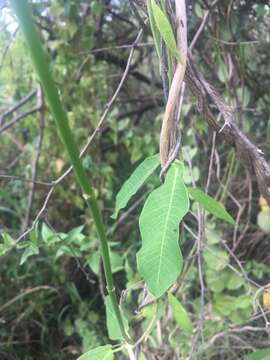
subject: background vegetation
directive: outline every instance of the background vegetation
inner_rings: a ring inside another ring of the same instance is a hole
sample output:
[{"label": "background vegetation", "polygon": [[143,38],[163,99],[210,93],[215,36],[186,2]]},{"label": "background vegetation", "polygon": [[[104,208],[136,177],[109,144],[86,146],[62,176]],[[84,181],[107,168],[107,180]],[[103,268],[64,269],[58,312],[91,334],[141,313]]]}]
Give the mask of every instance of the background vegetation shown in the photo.
[{"label": "background vegetation", "polygon": [[[185,183],[208,189],[211,195],[224,204],[236,221],[233,227],[204,213],[205,234],[201,251],[197,251],[196,242],[201,230],[197,220],[203,213],[195,207],[181,226],[181,241],[185,262],[182,274],[175,287],[175,294],[188,311],[193,324],[193,332],[178,325],[172,303],[162,298],[157,306],[141,307],[144,286],[137,271],[135,255],[141,244],[138,226],[138,217],[147,194],[160,182],[156,174],[129,204],[116,221],[111,219],[118,190],[135,167],[146,157],[157,153],[164,103],[159,67],[150,31],[145,29],[138,44],[133,46],[141,25],[134,8],[144,17],[143,9],[136,2],[109,0],[55,0],[33,2],[32,7],[37,25],[52,61],[51,71],[61,94],[74,136],[81,149],[90,138],[91,143],[83,157],[83,164],[96,189],[109,236],[114,275],[118,293],[137,339],[146,329],[147,337],[140,345],[141,359],[242,359],[249,351],[270,346],[268,316],[270,309],[270,295],[267,290],[270,272],[269,232],[270,210],[261,200],[254,174],[245,167],[232,148],[201,119],[196,109],[196,102],[187,89],[184,99],[182,122],[182,151],[186,166]],[[1,1],[0,19],[0,154],[0,229],[2,238],[0,245],[0,359],[75,359],[83,352],[108,341],[103,300],[105,289],[97,238],[92,219],[85,216],[85,207],[72,173],[61,177],[70,165],[57,136],[53,119],[47,108],[16,19],[7,2]],[[230,105],[236,108],[238,125],[264,152],[269,160],[270,122],[269,69],[270,41],[270,9],[267,1],[225,0],[211,2],[195,0],[188,5],[188,38],[190,43],[203,22],[203,28],[193,50],[194,61],[207,79]],[[204,288],[199,278],[197,257],[202,259]],[[122,78],[124,82],[118,96],[110,102]],[[129,76],[122,77],[126,68]]]}]

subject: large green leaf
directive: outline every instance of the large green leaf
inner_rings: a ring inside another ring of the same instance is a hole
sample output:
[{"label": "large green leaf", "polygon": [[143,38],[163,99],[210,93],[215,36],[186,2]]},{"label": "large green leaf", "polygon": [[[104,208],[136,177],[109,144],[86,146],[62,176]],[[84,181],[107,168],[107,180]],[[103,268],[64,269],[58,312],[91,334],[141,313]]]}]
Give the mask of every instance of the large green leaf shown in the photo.
[{"label": "large green leaf", "polygon": [[173,30],[172,29],[171,25],[166,15],[157,4],[155,0],[151,0],[151,6],[156,26],[159,30],[160,34],[164,41],[166,45],[170,50],[175,57],[179,60],[181,60],[181,56],[177,49],[177,46]]},{"label": "large green leaf", "polygon": [[192,198],[196,201],[205,209],[216,217],[221,219],[231,224],[235,224],[234,220],[221,203],[217,201],[213,198],[199,189],[197,188],[188,188],[189,194]]},{"label": "large green leaf", "polygon": [[188,314],[185,309],[175,296],[171,293],[168,293],[168,297],[169,303],[172,309],[174,317],[179,326],[186,332],[190,334],[193,330],[193,325],[190,319]]},{"label": "large green leaf", "polygon": [[114,359],[114,355],[112,350],[112,346],[110,345],[103,345],[105,346],[100,346],[91,350],[80,356],[77,360],[112,360]]},{"label": "large green leaf", "polygon": [[270,358],[270,348],[268,348],[254,352],[250,354],[245,357],[245,360],[269,360]]},{"label": "large green leaf", "polygon": [[[123,340],[123,338],[120,327],[117,320],[110,297],[106,295],[105,299],[106,317],[106,321],[108,333],[111,340]],[[129,328],[128,327],[128,322],[127,320],[123,315],[122,311],[121,311],[125,329]]]},{"label": "large green leaf", "polygon": [[165,183],[151,193],[146,201],[139,220],[140,231],[142,238],[142,247],[137,255],[137,259],[139,271],[148,285],[150,292],[157,297],[161,296],[175,281],[181,272],[182,266],[182,255],[178,244],[179,234],[179,223],[189,209],[189,200],[186,188],[182,179],[183,169],[183,164],[176,160],[170,168],[165,179]]},{"label": "large green leaf", "polygon": [[112,216],[113,219],[116,219],[120,210],[125,207],[132,196],[137,192],[147,179],[154,171],[158,167],[160,163],[160,157],[158,153],[145,159],[134,171],[131,175],[125,182],[118,193],[116,197],[116,204],[114,212]]}]

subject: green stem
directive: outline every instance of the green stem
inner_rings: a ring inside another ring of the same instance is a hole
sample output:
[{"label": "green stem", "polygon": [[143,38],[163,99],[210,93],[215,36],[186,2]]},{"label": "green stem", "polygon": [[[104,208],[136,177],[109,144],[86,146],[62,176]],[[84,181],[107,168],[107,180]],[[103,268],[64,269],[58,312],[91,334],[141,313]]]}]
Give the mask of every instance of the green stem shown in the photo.
[{"label": "green stem", "polygon": [[58,91],[55,85],[49,70],[49,62],[43,49],[33,21],[31,11],[26,0],[12,0],[11,2],[14,8],[26,40],[28,44],[32,61],[41,83],[50,109],[55,119],[60,137],[68,154],[78,182],[82,190],[83,196],[92,213],[93,217],[99,237],[103,263],[108,293],[111,299],[115,314],[121,330],[123,337],[128,340],[115,292],[110,259],[108,243],[103,222],[94,189],[92,187],[80,160],[78,148],[73,138],[71,130],[69,126],[67,117],[61,102]]}]

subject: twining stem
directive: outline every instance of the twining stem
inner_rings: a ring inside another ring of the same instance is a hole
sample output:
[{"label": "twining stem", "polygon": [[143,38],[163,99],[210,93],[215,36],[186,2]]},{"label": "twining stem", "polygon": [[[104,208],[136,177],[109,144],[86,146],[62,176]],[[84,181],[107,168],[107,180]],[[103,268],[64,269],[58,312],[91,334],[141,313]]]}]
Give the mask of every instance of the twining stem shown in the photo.
[{"label": "twining stem", "polygon": [[123,336],[127,340],[128,340],[115,292],[109,252],[108,242],[101,214],[96,197],[95,192],[83,167],[79,155],[79,151],[72,134],[65,111],[61,102],[59,94],[52,77],[49,68],[49,62],[47,56],[44,51],[33,21],[31,11],[26,0],[10,0],[13,6],[28,45],[33,64],[42,86],[50,109],[55,119],[60,137],[68,154],[78,182],[81,188],[85,200],[92,214],[99,237],[104,270],[106,280],[107,290],[112,302],[113,308]]}]

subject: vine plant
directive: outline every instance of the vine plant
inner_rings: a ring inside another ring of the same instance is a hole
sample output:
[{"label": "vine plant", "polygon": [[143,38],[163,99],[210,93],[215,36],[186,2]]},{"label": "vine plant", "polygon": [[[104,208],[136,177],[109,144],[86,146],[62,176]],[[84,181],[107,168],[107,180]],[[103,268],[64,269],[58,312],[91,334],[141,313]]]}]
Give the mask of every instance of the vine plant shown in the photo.
[{"label": "vine plant", "polygon": [[[177,315],[178,322],[185,331],[192,332],[192,324],[186,311],[170,289],[180,275],[183,264],[183,259],[179,243],[179,224],[190,208],[190,199],[197,202],[209,212],[232,225],[234,220],[222,205],[199,189],[195,188],[187,188],[183,180],[184,163],[181,156],[178,156],[180,145],[178,123],[180,117],[184,86],[183,80],[186,68],[187,50],[186,21],[185,0],[175,1],[175,11],[168,7],[166,1],[147,0],[147,11],[157,53],[159,58],[165,96],[167,102],[160,137],[160,153],[147,158],[139,165],[125,182],[117,195],[115,208],[112,218],[116,219],[121,209],[125,208],[131,198],[157,169],[161,164],[161,185],[152,191],[145,202],[139,220],[139,225],[142,242],[141,248],[137,254],[137,263],[139,272],[146,284],[150,298],[155,301],[168,292],[169,305]],[[132,329],[129,329],[127,321],[124,317],[116,296],[112,273],[107,235],[104,222],[98,205],[97,196],[85,172],[58,92],[51,75],[47,58],[35,27],[27,0],[11,0],[29,48],[33,64],[42,86],[50,109],[56,122],[60,138],[68,154],[76,176],[77,181],[81,188],[83,197],[91,211],[99,238],[108,295],[105,299],[109,337],[120,342],[119,346],[114,348],[109,344],[93,349],[80,356],[78,360],[89,360],[114,359],[114,353],[118,351],[127,351],[131,360],[136,358],[134,349],[137,345],[136,339],[132,339]]]}]

